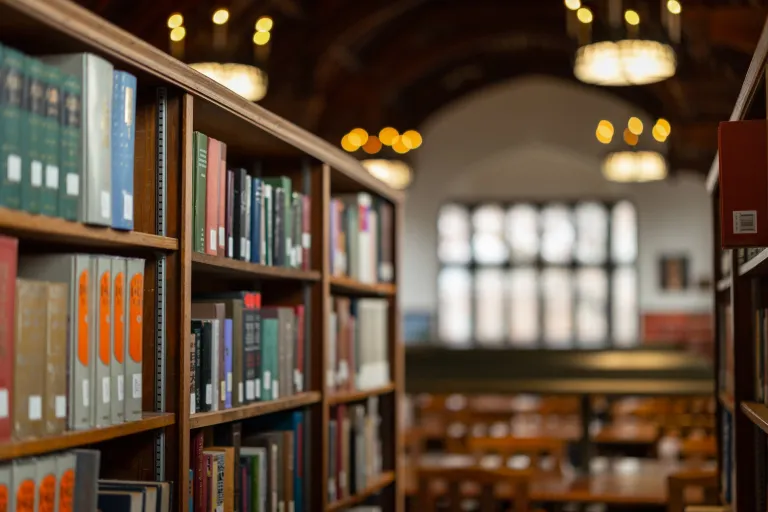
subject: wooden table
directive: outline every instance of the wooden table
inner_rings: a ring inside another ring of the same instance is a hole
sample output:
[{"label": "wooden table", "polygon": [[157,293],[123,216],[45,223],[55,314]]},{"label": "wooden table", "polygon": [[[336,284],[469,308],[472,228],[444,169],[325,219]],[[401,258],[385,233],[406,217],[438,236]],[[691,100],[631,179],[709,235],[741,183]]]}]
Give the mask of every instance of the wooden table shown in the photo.
[{"label": "wooden table", "polygon": [[[573,474],[535,476],[531,485],[531,500],[541,502],[572,502],[618,504],[663,505],[667,504],[667,475],[682,469],[715,469],[714,463],[689,463],[633,458],[611,459],[597,457],[591,462],[590,474],[581,476]],[[472,465],[475,460],[469,455],[425,454],[421,458],[421,467],[433,467],[437,466],[462,467]],[[405,461],[405,487],[407,495],[414,496],[417,491],[416,469],[410,461]],[[498,490],[500,498],[509,497],[511,489],[500,486]]]}]

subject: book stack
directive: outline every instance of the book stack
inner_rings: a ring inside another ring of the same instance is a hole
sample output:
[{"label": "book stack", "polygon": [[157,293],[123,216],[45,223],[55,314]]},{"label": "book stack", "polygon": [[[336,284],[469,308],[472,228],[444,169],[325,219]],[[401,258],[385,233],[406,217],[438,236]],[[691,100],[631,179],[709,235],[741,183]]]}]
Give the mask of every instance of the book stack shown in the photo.
[{"label": "book stack", "polygon": [[100,462],[100,452],[96,450],[77,449],[70,451],[32,458],[19,459],[7,464],[0,464],[0,495],[5,499],[0,504],[9,506],[10,511],[66,510],[86,512],[100,510],[112,512],[154,511],[170,512],[171,486],[166,482],[147,482],[116,480],[99,480]]},{"label": "book stack", "polygon": [[244,168],[227,169],[227,144],[195,131],[193,140],[194,144],[193,219],[194,251],[261,264],[309,270],[311,241],[310,232],[310,197],[295,191],[291,179],[287,177],[251,177]]},{"label": "book stack", "polygon": [[330,270],[333,276],[346,276],[365,283],[388,283],[394,280],[394,252],[393,239],[394,218],[392,205],[384,200],[374,199],[367,192],[333,197],[330,203]]},{"label": "book stack", "polygon": [[291,413],[262,418],[253,422],[258,425],[258,434],[243,436],[241,446],[204,446],[204,434],[199,430],[192,440],[191,449],[190,488],[191,492],[189,509],[197,511],[238,510],[242,512],[268,512],[305,510],[304,503],[304,413],[299,410]]},{"label": "book stack", "polygon": [[214,411],[237,407],[260,401],[275,400],[304,391],[304,356],[305,322],[304,306],[284,307],[262,307],[260,293],[243,291],[195,297],[192,306],[192,318],[190,345],[191,356],[191,374],[190,389],[191,413]]},{"label": "book stack", "polygon": [[366,405],[339,405],[332,411],[329,423],[329,466],[328,499],[332,502],[363,492],[382,472],[382,446],[380,434],[381,419],[379,413],[378,397],[368,397]]},{"label": "book stack", "polygon": [[330,317],[329,349],[327,353],[329,359],[327,363],[327,385],[330,390],[345,391],[366,390],[390,384],[390,368],[387,350],[388,344],[389,302],[385,299],[357,299],[345,297],[334,297],[333,310]]},{"label": "book stack", "polygon": [[67,429],[78,430],[111,425],[141,419],[143,282],[144,260],[85,254],[63,254],[17,257],[17,239],[0,236],[0,317],[0,349],[6,356],[0,359],[0,441],[12,438],[19,440],[58,434]]},{"label": "book stack", "polygon": [[0,75],[3,79],[0,107],[0,206],[125,230],[132,230],[134,225],[133,194],[136,93],[136,79],[132,74],[117,70],[107,61],[93,54],[83,53],[37,57],[30,57],[9,47],[0,45]]}]

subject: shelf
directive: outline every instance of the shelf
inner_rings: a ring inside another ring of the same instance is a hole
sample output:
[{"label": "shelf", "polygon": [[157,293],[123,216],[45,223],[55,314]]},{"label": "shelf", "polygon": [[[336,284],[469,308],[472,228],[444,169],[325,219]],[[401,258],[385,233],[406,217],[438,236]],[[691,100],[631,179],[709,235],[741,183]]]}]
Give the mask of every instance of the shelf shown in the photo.
[{"label": "shelf", "polygon": [[753,402],[741,402],[741,409],[745,414],[755,425],[766,433],[768,433],[768,408],[765,404]]},{"label": "shelf", "polygon": [[307,392],[276,400],[261,402],[235,408],[217,411],[198,413],[191,416],[189,422],[190,428],[195,429],[219,424],[247,419],[277,412],[294,409],[320,402],[321,396],[319,392]]},{"label": "shelf", "polygon": [[0,445],[0,460],[5,460],[36,455],[98,443],[139,433],[166,427],[175,424],[175,415],[171,413],[159,413],[145,412],[143,419],[102,428],[76,431],[68,431],[58,435],[42,438],[19,441],[13,441]]},{"label": "shelf", "polygon": [[394,382],[383,386],[366,390],[337,392],[332,392],[328,399],[329,405],[334,405],[359,401],[364,400],[372,396],[383,395],[393,392],[396,388]]},{"label": "shelf", "polygon": [[308,271],[291,268],[272,266],[267,266],[220,256],[214,256],[196,252],[192,253],[193,272],[204,272],[242,278],[251,277],[255,278],[276,280],[281,279],[303,281],[318,281],[322,277],[319,271]]},{"label": "shelf", "polygon": [[375,283],[373,284],[363,283],[351,278],[338,276],[332,276],[330,279],[331,289],[332,293],[337,293],[361,296],[368,296],[381,297],[394,295],[396,292],[396,285],[389,283]]},{"label": "shelf", "polygon": [[395,477],[394,472],[390,471],[383,474],[364,490],[354,495],[336,501],[328,505],[325,512],[330,512],[341,511],[358,504],[362,503],[364,500],[380,491],[395,481]]},{"label": "shelf", "polygon": [[732,398],[727,395],[723,390],[718,393],[718,397],[723,407],[724,407],[732,413],[734,412],[734,403]]},{"label": "shelf", "polygon": [[716,290],[719,292],[723,292],[729,290],[731,286],[731,277],[729,276],[721,279],[717,281]]},{"label": "shelf", "polygon": [[178,251],[178,239],[133,231],[120,231],[105,227],[91,226],[59,218],[31,214],[23,211],[0,208],[0,232],[26,240],[35,240],[93,247],[98,248],[135,248],[154,249],[162,251]]},{"label": "shelf", "polygon": [[768,260],[768,248],[762,250],[757,255],[739,266],[739,276],[756,275],[763,275],[768,274],[768,264],[766,263]]}]

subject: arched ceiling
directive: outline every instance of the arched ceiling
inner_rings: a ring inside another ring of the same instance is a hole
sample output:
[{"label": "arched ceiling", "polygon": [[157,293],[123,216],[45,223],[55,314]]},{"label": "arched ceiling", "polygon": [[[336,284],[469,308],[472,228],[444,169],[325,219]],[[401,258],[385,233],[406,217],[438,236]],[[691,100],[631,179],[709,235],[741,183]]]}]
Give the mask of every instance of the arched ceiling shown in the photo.
[{"label": "arched ceiling", "polygon": [[[266,65],[270,80],[270,92],[260,104],[336,143],[347,130],[360,125],[374,130],[388,124],[404,129],[416,127],[440,107],[464,95],[494,83],[529,74],[550,75],[577,82],[571,73],[575,42],[566,35],[563,0],[199,0],[193,3],[180,0],[80,0],[81,4],[162,49],[168,50],[168,30],[165,25],[168,14],[179,11],[186,17],[188,54],[210,46],[210,16],[215,8],[225,6],[231,10],[227,50],[234,55],[253,55],[251,39],[255,19],[266,13],[276,19]],[[600,88],[604,92],[631,102],[652,116],[665,116],[674,126],[669,142],[672,166],[707,171],[716,150],[717,122],[728,119],[768,11],[768,0],[683,0],[683,43],[677,75],[666,82],[640,87]],[[624,4],[642,10],[650,19],[658,19],[660,0],[625,0]],[[585,0],[597,13],[606,8],[607,0]]]}]

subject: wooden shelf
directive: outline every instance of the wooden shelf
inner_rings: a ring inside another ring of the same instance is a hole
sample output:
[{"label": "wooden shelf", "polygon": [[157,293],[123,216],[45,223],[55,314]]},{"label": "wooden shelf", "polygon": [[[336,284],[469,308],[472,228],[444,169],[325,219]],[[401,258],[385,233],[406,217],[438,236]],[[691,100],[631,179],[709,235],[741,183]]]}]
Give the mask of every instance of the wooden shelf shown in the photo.
[{"label": "wooden shelf", "polygon": [[375,494],[394,482],[395,478],[395,473],[391,471],[384,473],[365,489],[357,494],[335,501],[327,506],[326,511],[329,512],[341,511],[353,506],[359,504],[372,495]]},{"label": "wooden shelf", "polygon": [[735,408],[732,398],[727,395],[723,390],[718,393],[718,397],[723,407],[724,407],[732,413],[733,413]]},{"label": "wooden shelf", "polygon": [[194,414],[189,419],[189,424],[192,429],[205,427],[230,422],[237,421],[282,411],[294,409],[320,402],[321,396],[319,392],[308,392],[276,400],[261,402],[235,408]]},{"label": "wooden shelf", "polygon": [[318,281],[321,277],[320,271],[307,271],[291,268],[272,266],[267,266],[229,258],[194,252],[192,254],[193,272],[204,272],[243,278],[249,277],[275,280],[279,279],[303,281]]},{"label": "wooden shelf", "polygon": [[393,392],[396,388],[395,383],[389,383],[387,385],[366,390],[352,391],[336,392],[331,394],[328,399],[328,405],[334,405],[359,401],[364,400],[372,396],[382,395]]},{"label": "wooden shelf", "polygon": [[336,293],[363,296],[381,297],[394,295],[396,292],[396,285],[389,283],[379,283],[373,284],[363,283],[349,277],[332,276],[330,279],[332,293]]},{"label": "wooden shelf", "polygon": [[739,266],[739,276],[756,275],[763,275],[768,274],[768,253],[768,249],[762,249],[761,252],[751,259]]},{"label": "wooden shelf", "polygon": [[154,249],[162,251],[178,251],[178,239],[133,231],[127,232],[104,227],[92,226],[59,218],[31,214],[23,211],[0,208],[0,232],[18,237],[23,240],[35,240],[93,247],[98,248],[133,248]]},{"label": "wooden shelf", "polygon": [[20,441],[14,441],[0,445],[0,460],[5,460],[36,455],[73,448],[80,446],[93,444],[170,426],[175,423],[175,415],[171,413],[159,413],[145,412],[143,419],[102,428],[65,432],[60,435]]},{"label": "wooden shelf", "polygon": [[729,290],[731,286],[731,277],[729,276],[721,279],[717,281],[716,288],[717,292],[723,292]]},{"label": "wooden shelf", "polygon": [[766,433],[768,433],[768,408],[765,404],[753,402],[741,402],[741,409],[750,420],[758,427]]}]

